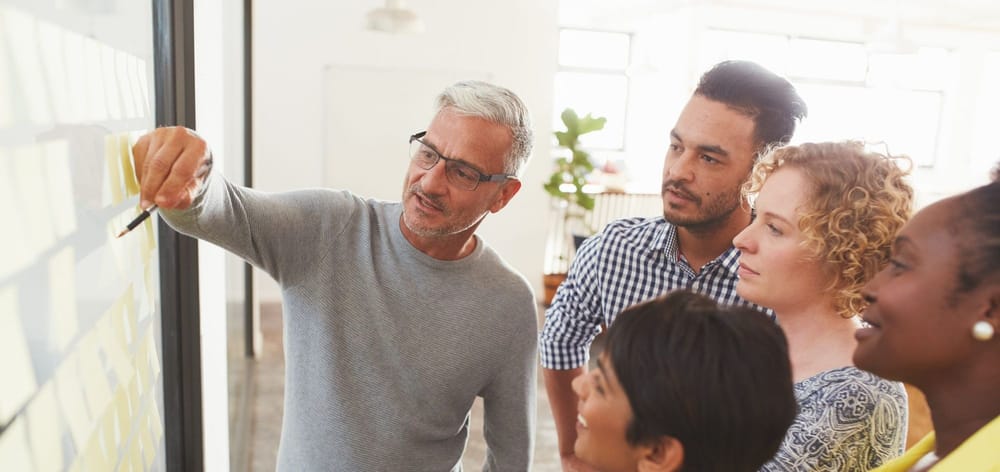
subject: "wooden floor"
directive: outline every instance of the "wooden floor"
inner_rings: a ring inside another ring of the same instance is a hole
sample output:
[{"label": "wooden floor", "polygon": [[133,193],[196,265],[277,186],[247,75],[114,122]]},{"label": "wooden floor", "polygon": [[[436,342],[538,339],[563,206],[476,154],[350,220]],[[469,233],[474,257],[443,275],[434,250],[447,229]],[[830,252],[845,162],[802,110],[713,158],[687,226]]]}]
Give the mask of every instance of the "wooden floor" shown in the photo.
[{"label": "wooden floor", "polygon": [[[275,469],[277,448],[280,436],[282,414],[284,363],[282,348],[282,333],[280,307],[275,306],[271,309],[262,309],[261,322],[263,334],[263,351],[261,357],[245,369],[252,371],[253,384],[247,388],[247,404],[252,406],[252,413],[246,422],[246,439],[250,446],[245,456],[230,461],[236,472],[269,472]],[[536,443],[533,470],[544,472],[560,470],[559,466],[555,428],[540,376],[538,382],[538,413]],[[482,402],[478,400],[474,403],[470,426],[470,438],[462,462],[465,471],[480,471],[485,451],[482,433]],[[238,439],[239,434],[230,434]],[[240,400],[233,399],[234,404]]]}]

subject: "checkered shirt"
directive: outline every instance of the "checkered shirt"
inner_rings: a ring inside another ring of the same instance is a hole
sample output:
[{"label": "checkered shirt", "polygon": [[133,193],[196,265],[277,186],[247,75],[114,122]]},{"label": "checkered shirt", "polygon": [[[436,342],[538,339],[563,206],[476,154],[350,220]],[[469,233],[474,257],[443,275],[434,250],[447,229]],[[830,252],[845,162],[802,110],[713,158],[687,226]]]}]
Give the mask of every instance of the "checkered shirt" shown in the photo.
[{"label": "checkered shirt", "polygon": [[627,307],[675,289],[687,289],[707,295],[723,304],[741,304],[770,312],[741,298],[736,292],[739,251],[733,246],[707,264],[696,274],[685,259],[679,256],[676,227],[665,221],[663,217],[622,219],[612,222],[599,234],[585,241],[578,250],[567,278],[559,288],[546,314],[544,326],[539,337],[539,348],[543,368],[565,370],[582,366],[588,361],[590,345],[601,329],[601,324],[610,325],[617,314]]}]

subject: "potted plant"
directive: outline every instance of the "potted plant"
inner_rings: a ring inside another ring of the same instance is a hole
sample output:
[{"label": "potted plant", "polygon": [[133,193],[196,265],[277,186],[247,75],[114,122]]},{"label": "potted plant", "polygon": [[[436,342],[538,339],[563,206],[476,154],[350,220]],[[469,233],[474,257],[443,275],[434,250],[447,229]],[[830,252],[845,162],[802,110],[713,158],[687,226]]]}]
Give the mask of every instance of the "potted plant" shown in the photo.
[{"label": "potted plant", "polygon": [[588,152],[580,148],[579,136],[603,129],[606,122],[605,117],[594,117],[590,114],[581,117],[572,109],[566,108],[560,116],[566,129],[554,132],[560,147],[565,148],[569,153],[556,159],[554,171],[544,185],[544,189],[553,197],[558,217],[561,221],[557,244],[550,245],[548,257],[557,259],[552,265],[556,270],[547,270],[545,276],[545,304],[549,303],[555,290],[564,278],[568,268],[571,251],[569,242],[575,238],[582,239],[592,234],[594,230],[586,225],[584,218],[594,206],[594,198],[583,190],[587,177],[595,168]]}]

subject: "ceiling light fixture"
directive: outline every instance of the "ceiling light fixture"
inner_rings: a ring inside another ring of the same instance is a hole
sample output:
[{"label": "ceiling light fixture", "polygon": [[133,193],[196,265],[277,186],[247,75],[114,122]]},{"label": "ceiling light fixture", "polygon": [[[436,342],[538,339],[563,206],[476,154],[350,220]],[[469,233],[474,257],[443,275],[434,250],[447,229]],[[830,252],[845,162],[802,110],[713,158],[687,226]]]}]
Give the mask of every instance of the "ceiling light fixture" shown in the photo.
[{"label": "ceiling light fixture", "polygon": [[895,0],[893,10],[890,16],[882,27],[877,30],[871,37],[867,43],[868,50],[875,53],[888,54],[915,54],[919,51],[919,47],[914,43],[908,39],[904,33],[902,24],[903,12],[901,0]]},{"label": "ceiling light fixture", "polygon": [[371,10],[367,15],[367,28],[370,30],[394,33],[420,33],[424,31],[424,22],[418,17],[416,13],[406,7],[404,0],[385,0],[385,6]]}]

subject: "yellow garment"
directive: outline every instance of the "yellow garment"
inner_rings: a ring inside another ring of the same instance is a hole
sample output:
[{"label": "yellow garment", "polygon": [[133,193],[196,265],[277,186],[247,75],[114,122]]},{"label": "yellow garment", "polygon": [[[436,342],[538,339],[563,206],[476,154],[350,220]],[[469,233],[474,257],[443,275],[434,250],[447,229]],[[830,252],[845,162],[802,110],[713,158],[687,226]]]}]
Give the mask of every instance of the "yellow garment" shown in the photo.
[{"label": "yellow garment", "polygon": [[[952,452],[931,467],[931,472],[1000,472],[1000,415],[963,442]],[[932,431],[900,457],[872,471],[873,472],[906,472],[925,455],[935,449],[935,433]]]}]

